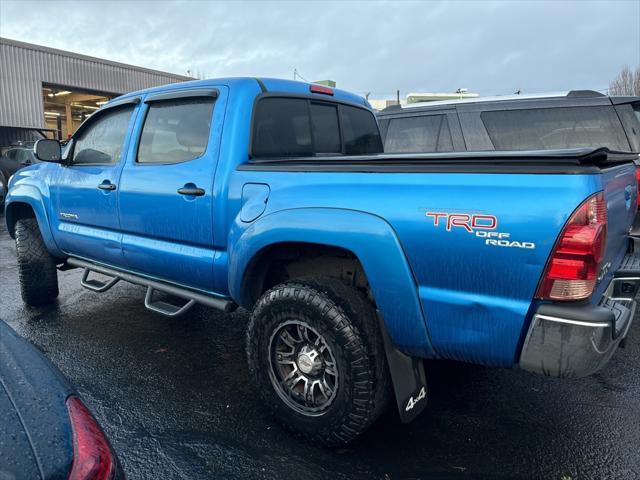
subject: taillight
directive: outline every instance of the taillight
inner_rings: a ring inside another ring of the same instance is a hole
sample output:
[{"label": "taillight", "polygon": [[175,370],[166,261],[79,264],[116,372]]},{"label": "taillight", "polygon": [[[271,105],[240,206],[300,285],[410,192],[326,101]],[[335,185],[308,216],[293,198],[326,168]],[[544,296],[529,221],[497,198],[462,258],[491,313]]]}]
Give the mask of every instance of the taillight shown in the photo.
[{"label": "taillight", "polygon": [[73,462],[69,480],[112,480],[115,474],[115,462],[108,442],[103,432],[85,405],[76,396],[72,396],[66,401],[73,432]]},{"label": "taillight", "polygon": [[640,210],[640,166],[637,166],[636,169],[636,183],[638,186],[638,195],[636,198],[636,202]]},{"label": "taillight", "polygon": [[332,88],[321,85],[315,84],[311,84],[310,87],[310,92],[312,93],[316,93],[328,95],[333,96],[334,92]]},{"label": "taillight", "polygon": [[593,292],[599,272],[600,264],[604,256],[607,232],[607,213],[604,194],[601,192],[590,197],[582,203],[570,218],[563,230],[546,267],[543,279],[536,294],[537,298],[563,301],[584,299],[589,297]]}]

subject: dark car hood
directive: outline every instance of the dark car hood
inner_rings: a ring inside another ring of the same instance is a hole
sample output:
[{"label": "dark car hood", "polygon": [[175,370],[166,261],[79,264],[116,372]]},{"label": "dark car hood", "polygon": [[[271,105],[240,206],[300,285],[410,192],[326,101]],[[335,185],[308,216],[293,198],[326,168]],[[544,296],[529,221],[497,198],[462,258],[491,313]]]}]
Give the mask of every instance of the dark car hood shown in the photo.
[{"label": "dark car hood", "polygon": [[25,478],[66,479],[70,469],[73,456],[72,433],[65,401],[73,390],[61,374],[40,351],[19,336],[4,322],[0,320],[0,480],[19,479]]}]

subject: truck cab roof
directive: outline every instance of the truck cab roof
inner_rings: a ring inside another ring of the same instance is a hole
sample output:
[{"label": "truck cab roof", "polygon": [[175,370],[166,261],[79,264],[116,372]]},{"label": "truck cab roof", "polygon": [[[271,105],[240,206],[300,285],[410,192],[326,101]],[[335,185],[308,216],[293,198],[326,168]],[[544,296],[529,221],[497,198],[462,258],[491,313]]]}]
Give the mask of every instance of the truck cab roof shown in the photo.
[{"label": "truck cab roof", "polygon": [[[229,77],[225,78],[216,78],[175,83],[150,88],[129,93],[111,100],[108,104],[118,102],[127,98],[146,95],[154,93],[169,92],[175,90],[180,90],[188,88],[203,88],[224,85],[234,89],[238,89],[249,86],[256,86],[261,89],[263,93],[270,92],[286,93],[294,95],[309,94],[311,86],[316,84],[289,80],[269,78],[245,77]],[[321,86],[332,91],[332,95],[328,95],[329,98],[363,105],[370,107],[367,101],[361,96],[339,89]]]}]

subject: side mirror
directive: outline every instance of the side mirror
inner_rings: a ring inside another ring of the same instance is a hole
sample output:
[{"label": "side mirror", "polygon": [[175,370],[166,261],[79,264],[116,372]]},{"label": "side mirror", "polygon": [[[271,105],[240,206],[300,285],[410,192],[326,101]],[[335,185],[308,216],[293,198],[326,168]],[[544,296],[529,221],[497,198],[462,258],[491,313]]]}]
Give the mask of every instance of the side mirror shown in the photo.
[{"label": "side mirror", "polygon": [[58,163],[61,162],[61,147],[59,141],[50,139],[41,139],[35,142],[33,151],[36,157],[41,161]]}]

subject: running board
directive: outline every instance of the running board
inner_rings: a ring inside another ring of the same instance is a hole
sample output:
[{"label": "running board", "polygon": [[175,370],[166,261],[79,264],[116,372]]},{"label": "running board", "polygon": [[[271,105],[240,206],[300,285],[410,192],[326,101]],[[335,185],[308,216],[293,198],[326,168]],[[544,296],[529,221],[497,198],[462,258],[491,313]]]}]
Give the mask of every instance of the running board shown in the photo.
[{"label": "running board", "polygon": [[102,282],[96,279],[89,279],[88,276],[92,270],[88,268],[85,268],[81,281],[81,285],[86,288],[95,292],[101,293],[107,291],[117,283],[121,279],[117,277],[113,277],[107,282]]},{"label": "running board", "polygon": [[[74,267],[79,267],[84,269],[81,285],[86,288],[95,292],[102,293],[114,286],[120,280],[147,287],[147,292],[145,298],[145,307],[152,311],[171,317],[175,317],[183,314],[197,303],[229,313],[235,310],[237,306],[232,300],[211,296],[161,281],[149,279],[145,277],[96,264],[70,256],[66,263]],[[186,300],[184,305],[178,306],[157,300],[153,300],[154,291],[162,292]],[[106,282],[88,278],[91,271],[112,278]]]}]

